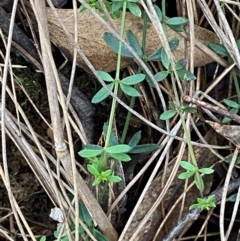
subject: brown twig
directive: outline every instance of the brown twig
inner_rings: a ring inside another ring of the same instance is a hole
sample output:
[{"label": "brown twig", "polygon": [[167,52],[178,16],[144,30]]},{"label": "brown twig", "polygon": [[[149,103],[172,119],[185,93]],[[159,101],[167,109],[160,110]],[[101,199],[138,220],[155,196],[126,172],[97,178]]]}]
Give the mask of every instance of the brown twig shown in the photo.
[{"label": "brown twig", "polygon": [[183,100],[189,103],[191,103],[203,108],[207,109],[211,111],[230,118],[238,123],[240,123],[240,116],[236,115],[237,114],[232,114],[225,110],[217,106],[215,106],[206,102],[200,100],[187,95],[183,97]]}]

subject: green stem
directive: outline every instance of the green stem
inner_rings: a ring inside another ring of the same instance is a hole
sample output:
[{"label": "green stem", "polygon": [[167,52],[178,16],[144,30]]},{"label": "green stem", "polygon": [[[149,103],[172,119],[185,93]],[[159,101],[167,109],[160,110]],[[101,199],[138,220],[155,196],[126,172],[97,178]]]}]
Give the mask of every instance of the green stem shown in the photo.
[{"label": "green stem", "polygon": [[[108,147],[110,142],[110,138],[112,130],[114,118],[116,107],[116,103],[117,103],[115,99],[113,99],[110,113],[109,121],[108,125],[108,129],[105,142],[105,147]],[[119,84],[120,78],[120,73],[121,59],[122,47],[122,43],[123,42],[119,41],[119,45],[117,63],[116,74],[115,78],[114,93],[116,96],[118,93]],[[122,17],[121,22],[120,35],[123,39],[124,31],[125,19],[126,15],[126,11],[127,1],[124,1],[123,6]],[[107,165],[107,156],[105,152],[104,156],[103,169],[104,171]]]},{"label": "green stem", "polygon": [[[193,149],[193,146],[192,146],[189,132],[187,128],[184,116],[185,115],[181,112],[179,112],[180,118],[181,118],[181,122],[183,127],[185,136],[187,143],[189,152],[191,159],[192,164],[197,168],[197,163]],[[176,85],[174,80],[174,76],[172,72],[171,74],[172,86],[176,102],[177,106],[177,109],[181,108],[180,107],[180,101],[177,90]]]},{"label": "green stem", "polygon": [[[147,29],[147,15],[145,11],[143,11],[143,18],[144,22],[143,29],[142,46],[143,56],[143,60],[145,63],[145,53],[146,47]],[[128,131],[129,125],[131,119],[132,113],[128,111],[124,126],[122,134],[120,141],[121,144],[125,142],[126,136]],[[132,96],[130,102],[129,107],[132,108],[134,107],[136,98]],[[141,73],[142,70],[141,66],[139,66],[138,73]],[[134,88],[138,87],[136,86],[138,85],[134,85]]]},{"label": "green stem", "polygon": [[[162,15],[164,21],[166,17],[166,1],[164,0],[162,0]],[[166,37],[167,35],[167,27],[165,23],[164,22],[163,20],[163,30],[164,30]]]}]

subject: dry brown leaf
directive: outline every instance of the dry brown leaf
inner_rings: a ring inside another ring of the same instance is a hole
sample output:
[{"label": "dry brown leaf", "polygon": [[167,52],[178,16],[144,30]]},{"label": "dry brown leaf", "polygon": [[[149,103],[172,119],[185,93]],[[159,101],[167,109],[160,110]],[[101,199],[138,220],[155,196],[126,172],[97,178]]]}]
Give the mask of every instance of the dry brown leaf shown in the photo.
[{"label": "dry brown leaf", "polygon": [[[96,69],[109,72],[115,70],[116,66],[116,55],[106,44],[103,39],[103,34],[108,31],[97,19],[86,11],[79,13],[78,19],[78,42],[80,47]],[[70,61],[72,60],[73,52],[73,46],[68,39],[65,34],[58,21],[50,9],[48,9],[47,14],[49,24],[50,36],[52,41]],[[131,30],[136,35],[140,43],[142,39],[143,24],[143,20],[134,16],[132,13],[126,13],[126,23],[125,30]],[[146,54],[151,54],[161,46],[160,41],[152,24],[150,22],[148,26]],[[210,41],[218,42],[217,36],[212,32],[198,26],[195,26],[195,38],[205,44]],[[72,35],[74,35],[74,19],[73,10],[60,9],[56,9],[59,15],[64,21],[65,25]],[[184,38],[171,29],[168,29],[168,38],[171,39],[175,37],[179,37],[180,41],[178,48],[174,52],[176,60],[179,60],[186,57],[187,55],[184,48]],[[197,48],[195,48],[195,57],[194,62],[195,66],[202,66],[213,61],[211,57],[207,55]],[[88,68],[83,60],[78,55],[77,64],[78,66],[88,70]],[[123,58],[121,65],[122,68],[132,63],[132,60],[128,58]],[[114,20],[116,26],[120,27],[120,19]]]},{"label": "dry brown leaf", "polygon": [[238,148],[240,148],[240,126],[230,125],[222,125],[216,122],[206,121],[215,131],[224,137],[232,143]]},{"label": "dry brown leaf", "polygon": [[[126,233],[123,240],[128,241],[138,226],[152,206],[157,199],[162,190],[161,186],[162,178],[162,172],[160,172],[153,181],[144,198]],[[152,215],[144,227],[138,234],[135,239],[137,241],[149,241],[153,240],[154,235],[160,224],[162,220],[160,206]],[[179,179],[178,180],[178,175],[184,171],[181,167],[179,169],[166,195],[163,200],[164,206],[166,208],[165,212],[171,208],[174,204],[183,191],[184,181]],[[212,165],[217,162],[217,157],[209,150],[205,148],[194,146],[194,151],[198,164],[199,168],[204,167],[208,167]],[[196,199],[200,196],[199,191],[195,186],[186,193],[186,197],[183,210],[182,217],[188,213],[190,205],[196,202]],[[169,231],[177,225],[179,212],[181,204],[178,204],[170,215],[166,223],[167,227]],[[204,139],[211,144],[216,144],[216,135],[215,136],[211,130],[205,135]],[[211,187],[211,175],[206,175],[204,180],[206,188],[205,192],[209,192]],[[175,159],[169,163],[166,176],[166,180],[168,179],[172,171],[174,164]],[[163,238],[166,234],[164,232],[160,232],[156,240],[163,240]],[[186,160],[188,156],[188,152],[186,150],[183,157]]]}]

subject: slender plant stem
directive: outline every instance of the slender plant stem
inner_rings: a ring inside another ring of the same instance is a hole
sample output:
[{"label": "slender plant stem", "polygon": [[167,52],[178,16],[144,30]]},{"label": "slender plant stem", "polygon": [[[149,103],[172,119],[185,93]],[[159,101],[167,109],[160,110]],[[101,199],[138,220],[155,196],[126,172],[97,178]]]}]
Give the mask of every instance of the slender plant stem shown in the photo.
[{"label": "slender plant stem", "polygon": [[[143,31],[142,44],[143,60],[145,63],[144,59],[146,47],[147,29],[147,15],[145,11],[143,11],[143,21],[144,19]],[[120,141],[120,143],[124,143],[125,141],[129,126],[130,121],[131,119],[132,113],[128,111],[124,126],[122,134]],[[129,103],[130,108],[132,108],[134,107],[136,98],[135,97],[131,97],[130,104]],[[138,73],[141,73],[142,69],[141,66],[139,66]],[[134,85],[134,88],[138,87],[136,86],[138,85]]]},{"label": "slender plant stem", "polygon": [[[105,147],[108,147],[110,142],[110,138],[112,131],[113,123],[116,107],[116,103],[117,103],[115,99],[113,99],[112,102],[111,110],[110,115],[108,127],[108,129],[105,142]],[[121,59],[122,47],[122,43],[123,42],[119,41],[119,45],[117,62],[117,66],[115,80],[114,91],[114,95],[117,95],[118,93],[119,84],[120,78],[120,71]],[[123,37],[124,33],[125,18],[126,14],[127,1],[124,1],[123,3],[123,7],[121,23],[120,32],[120,36]],[[103,166],[106,167],[107,165],[107,156],[105,152],[104,157]]]}]

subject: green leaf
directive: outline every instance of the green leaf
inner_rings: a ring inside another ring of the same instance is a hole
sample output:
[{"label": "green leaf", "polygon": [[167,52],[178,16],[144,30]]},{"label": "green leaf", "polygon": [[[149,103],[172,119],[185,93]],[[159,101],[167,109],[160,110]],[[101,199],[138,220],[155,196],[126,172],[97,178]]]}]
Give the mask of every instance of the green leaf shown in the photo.
[{"label": "green leaf", "polygon": [[46,236],[45,235],[41,237],[40,240],[41,241],[46,241]]},{"label": "green leaf", "polygon": [[216,202],[215,201],[215,195],[210,195],[207,199],[206,203],[207,202],[209,204]]},{"label": "green leaf", "polygon": [[121,84],[128,85],[133,85],[141,82],[145,79],[145,75],[143,74],[138,74],[130,76],[129,76],[121,80]]},{"label": "green leaf", "polygon": [[177,74],[180,79],[185,81],[189,81],[197,79],[196,78],[196,76],[192,73],[191,72],[184,69],[179,69],[181,70],[177,70]]},{"label": "green leaf", "polygon": [[154,8],[160,22],[161,21],[162,21],[163,18],[161,10],[156,4],[154,4]]},{"label": "green leaf", "polygon": [[178,70],[182,69],[186,66],[187,62],[187,60],[186,59],[182,59],[178,61],[175,65],[175,69]]},{"label": "green leaf", "polygon": [[143,54],[142,49],[138,41],[138,40],[131,30],[129,30],[126,32],[126,36],[128,41],[130,45],[136,52],[139,57],[142,57]]},{"label": "green leaf", "polygon": [[161,52],[161,60],[164,67],[168,70],[169,68],[170,62],[168,57],[164,49],[164,47]]},{"label": "green leaf", "polygon": [[180,164],[180,166],[188,171],[192,172],[196,172],[197,168],[192,164],[186,161],[181,161]]},{"label": "green leaf", "polygon": [[169,74],[168,71],[160,71],[162,72],[158,72],[158,73],[154,75],[155,80],[158,82],[164,80],[168,75]]},{"label": "green leaf", "polygon": [[[230,164],[232,160],[233,155],[229,155],[231,156],[228,156],[225,160],[226,163]],[[240,164],[240,156],[238,156],[236,160],[235,164],[238,165]]]},{"label": "green leaf", "polygon": [[[104,88],[106,87],[102,87],[95,95],[92,99],[92,101],[90,102],[94,103],[98,103],[102,101],[108,97],[109,96],[109,92]],[[109,84],[107,85],[110,91],[111,90],[112,92],[114,85],[114,83]]]},{"label": "green leaf", "polygon": [[207,203],[206,202],[205,200],[201,198],[197,198],[198,203],[202,206],[203,206]]},{"label": "green leaf", "polygon": [[130,86],[120,83],[120,87],[125,94],[129,96],[136,97],[138,97],[142,95],[134,88]]},{"label": "green leaf", "polygon": [[60,233],[60,229],[58,229],[54,231],[54,237],[57,238],[59,237]]},{"label": "green leaf", "polygon": [[88,211],[88,210],[82,200],[81,202],[80,200],[79,205],[79,216],[82,221],[86,223],[89,228],[92,224],[92,220],[93,221],[91,216],[89,212]]},{"label": "green leaf", "polygon": [[109,82],[113,82],[114,80],[107,72],[101,71],[98,70],[97,72],[100,77],[105,81]]},{"label": "green leaf", "polygon": [[231,202],[235,202],[237,197],[237,193],[235,194],[234,194],[229,197],[228,198],[227,200]]},{"label": "green leaf", "polygon": [[[116,53],[118,53],[119,45],[119,40],[110,33],[105,32],[103,37],[105,42],[106,42],[109,47]],[[132,58],[134,57],[130,51],[129,51],[125,45],[124,43],[122,46],[122,56]]]},{"label": "green leaf", "polygon": [[92,186],[94,186],[99,185],[102,181],[101,177],[100,176],[96,178],[95,179],[93,182]]},{"label": "green leaf", "polygon": [[138,17],[141,17],[141,11],[138,5],[136,4],[134,4],[130,2],[128,2],[127,6],[131,13],[134,15]]},{"label": "green leaf", "polygon": [[224,99],[223,102],[228,106],[234,108],[239,109],[240,105],[236,102],[228,99]]},{"label": "green leaf", "polygon": [[212,42],[209,42],[208,45],[208,47],[212,50],[217,54],[223,57],[225,57],[229,56],[229,54],[225,47],[221,44],[216,43]]},{"label": "green leaf", "polygon": [[113,2],[112,7],[112,11],[115,12],[121,9],[123,4],[122,3],[121,1],[115,1],[117,2]]},{"label": "green leaf", "polygon": [[101,176],[106,178],[110,176],[112,174],[112,170],[110,169],[107,170],[102,172],[101,175]]},{"label": "green leaf", "polygon": [[98,145],[92,144],[88,144],[84,147],[87,149],[96,150],[103,150],[103,147],[102,147]]},{"label": "green leaf", "polygon": [[155,51],[149,56],[147,58],[148,61],[159,60],[161,56],[161,52],[163,48],[162,47],[160,48]]},{"label": "green leaf", "polygon": [[96,229],[93,229],[92,232],[94,237],[99,241],[109,241],[103,234]]},{"label": "green leaf", "polygon": [[160,115],[160,119],[163,120],[167,120],[171,118],[175,115],[176,115],[177,111],[175,110],[169,110],[164,112]]},{"label": "green leaf", "polygon": [[204,174],[212,174],[214,171],[214,169],[210,168],[200,168],[202,169],[198,169],[198,171]]},{"label": "green leaf", "polygon": [[189,210],[193,210],[194,209],[202,207],[198,204],[194,204],[190,206]]},{"label": "green leaf", "polygon": [[184,30],[183,25],[172,25],[168,24],[168,26],[172,29],[177,32],[183,32]]},{"label": "green leaf", "polygon": [[[232,114],[237,114],[239,110],[239,108],[232,108],[228,111]],[[227,117],[224,117],[222,121],[222,123],[226,124],[224,123],[228,123],[233,120]]]},{"label": "green leaf", "polygon": [[197,187],[200,191],[203,191],[204,189],[204,184],[203,180],[201,176],[197,171],[194,176],[194,181]]},{"label": "green leaf", "polygon": [[79,152],[78,153],[81,157],[86,158],[94,157],[99,155],[104,151],[102,150],[97,150],[89,149],[86,149],[82,150]]},{"label": "green leaf", "polygon": [[139,142],[141,138],[141,131],[137,131],[139,132],[136,132],[130,140],[128,144],[132,149],[131,150],[135,148]]},{"label": "green leaf", "polygon": [[154,151],[159,148],[159,145],[157,144],[141,144],[143,145],[138,145],[131,150],[130,149],[129,153],[134,154],[141,153],[145,153]]},{"label": "green leaf", "polygon": [[110,154],[119,153],[126,153],[130,151],[131,149],[132,148],[128,145],[124,144],[121,144],[117,145],[108,147],[105,149],[106,153]]},{"label": "green leaf", "polygon": [[191,114],[197,113],[197,112],[196,108],[189,106],[187,107],[182,108],[184,112],[189,113],[193,113]]},{"label": "green leaf", "polygon": [[113,153],[109,154],[111,157],[119,161],[126,162],[130,161],[131,159],[132,158],[128,155],[124,153]]},{"label": "green leaf", "polygon": [[100,174],[94,165],[90,164],[88,164],[87,167],[88,171],[93,175],[96,176],[96,177],[100,175]]},{"label": "green leaf", "polygon": [[85,232],[84,228],[81,226],[80,226],[78,230],[79,234],[83,235]]},{"label": "green leaf", "polygon": [[116,183],[122,181],[122,179],[120,177],[116,176],[110,176],[106,179],[110,182],[112,182]]},{"label": "green leaf", "polygon": [[182,25],[188,23],[188,19],[183,17],[175,17],[168,19],[166,22],[167,25]]},{"label": "green leaf", "polygon": [[179,39],[176,37],[172,39],[168,42],[169,44],[169,48],[170,46],[171,51],[174,51],[177,47],[179,44]]},{"label": "green leaf", "polygon": [[184,180],[189,178],[194,175],[195,172],[191,172],[187,171],[189,172],[184,172],[179,175],[178,177],[179,179],[183,179]]}]

